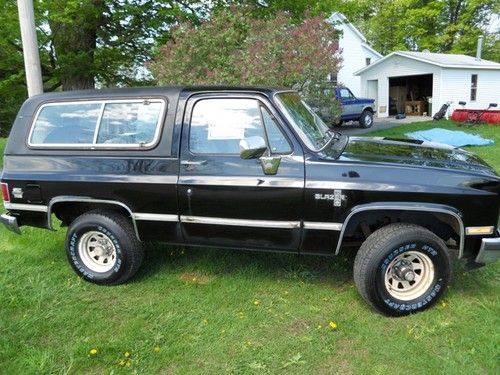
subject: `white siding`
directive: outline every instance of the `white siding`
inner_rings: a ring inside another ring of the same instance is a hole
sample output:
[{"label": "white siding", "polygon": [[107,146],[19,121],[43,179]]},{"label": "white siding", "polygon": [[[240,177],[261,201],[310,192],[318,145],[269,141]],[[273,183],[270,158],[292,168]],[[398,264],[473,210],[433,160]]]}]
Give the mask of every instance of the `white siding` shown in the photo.
[{"label": "white siding", "polygon": [[363,40],[347,24],[343,23],[339,17],[335,15],[328,20],[339,23],[335,24],[335,28],[341,31],[342,35],[339,41],[339,46],[342,51],[342,66],[338,73],[337,79],[338,83],[346,86],[351,89],[354,95],[358,96],[362,96],[361,87],[361,78],[352,74],[355,72],[365,67],[366,65],[366,58],[371,58],[372,63],[379,59],[379,56],[363,46]]},{"label": "white siding", "polygon": [[[441,84],[441,94],[439,107],[448,101],[453,101],[452,108],[461,108],[458,104],[459,100],[467,102],[466,108],[477,109],[485,109],[492,102],[500,104],[500,70],[463,69],[459,69],[443,68]],[[471,74],[478,74],[477,91],[477,101],[470,101],[471,83]]]},{"label": "white siding", "polygon": [[[398,56],[393,56],[382,62],[380,64],[361,74],[361,95],[365,97],[368,93],[368,87],[367,80],[378,80],[377,117],[388,117],[389,103],[389,78],[394,77],[429,74],[433,74],[433,102],[435,102],[436,98],[440,98],[440,94],[441,68],[433,65]],[[435,104],[433,104],[433,112],[436,112],[439,108],[436,109]],[[381,112],[381,107],[385,107],[385,113]]]}]

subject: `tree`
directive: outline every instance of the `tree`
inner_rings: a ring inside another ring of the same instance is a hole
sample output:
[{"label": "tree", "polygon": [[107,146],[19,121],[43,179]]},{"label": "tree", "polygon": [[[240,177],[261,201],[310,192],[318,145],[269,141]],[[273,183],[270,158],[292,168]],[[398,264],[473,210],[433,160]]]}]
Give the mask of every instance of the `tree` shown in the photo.
[{"label": "tree", "polygon": [[327,75],[338,71],[340,60],[336,30],[324,20],[324,16],[308,17],[296,25],[291,24],[289,14],[284,12],[278,12],[275,17],[264,19],[249,16],[255,8],[234,7],[218,9],[210,20],[198,26],[188,22],[179,24],[171,33],[171,39],[161,47],[157,56],[150,67],[159,84],[173,85],[178,84],[200,85],[215,84],[242,85],[265,85],[297,88],[309,100],[315,103],[328,102],[333,111],[337,109],[332,103],[332,90],[328,90]]},{"label": "tree", "polygon": [[46,36],[57,68],[55,74],[59,77],[64,90],[91,88],[97,83],[101,86],[151,84],[151,79],[141,73],[144,63],[151,59],[156,43],[168,37],[168,29],[181,18],[186,18],[195,23],[208,12],[208,5],[191,0],[172,0],[166,1],[144,0],[45,0],[39,2],[44,18],[41,23],[46,25]]},{"label": "tree", "polygon": [[483,57],[496,61],[500,60],[500,51],[498,50],[499,36],[498,30],[490,30],[491,14],[498,14],[500,5],[497,0],[379,0],[371,1],[371,13],[368,18],[356,20],[360,25],[375,48],[384,54],[397,50],[422,50],[427,49],[433,52],[475,55],[478,36],[485,35],[485,47]]},{"label": "tree", "polygon": [[[166,1],[144,0],[35,0],[35,19],[37,24],[44,89],[46,91],[92,88],[96,85],[106,87],[118,85],[137,85],[152,84],[151,78],[143,67],[145,62],[151,59],[156,43],[168,37],[168,31],[171,25],[177,23],[180,18],[188,19],[195,23],[202,17],[206,17],[209,8],[208,4],[190,0],[172,0]],[[0,136],[6,134],[21,104],[27,96],[16,0],[0,0],[1,15],[0,42]]]}]

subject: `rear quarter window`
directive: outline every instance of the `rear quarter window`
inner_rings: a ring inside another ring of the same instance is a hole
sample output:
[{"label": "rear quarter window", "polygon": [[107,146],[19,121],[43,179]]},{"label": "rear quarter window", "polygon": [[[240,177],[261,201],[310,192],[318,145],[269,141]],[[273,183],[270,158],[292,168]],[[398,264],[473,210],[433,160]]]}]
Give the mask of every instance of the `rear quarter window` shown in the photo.
[{"label": "rear quarter window", "polygon": [[131,100],[109,100],[74,103],[49,103],[42,106],[39,110],[34,121],[28,140],[29,146],[56,147],[79,147],[102,148],[137,147],[152,146],[157,142],[166,105],[165,101],[160,99],[135,99]]},{"label": "rear quarter window", "polygon": [[101,104],[84,104],[52,105],[43,107],[40,111],[36,119],[33,129],[30,141],[33,144],[45,144],[49,145],[64,144],[92,144],[97,121],[101,110]]}]

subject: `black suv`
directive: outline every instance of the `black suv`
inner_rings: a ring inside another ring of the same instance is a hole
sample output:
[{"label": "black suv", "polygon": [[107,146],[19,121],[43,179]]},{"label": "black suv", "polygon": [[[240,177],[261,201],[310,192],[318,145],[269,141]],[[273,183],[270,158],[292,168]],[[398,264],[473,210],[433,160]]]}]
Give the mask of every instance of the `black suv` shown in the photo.
[{"label": "black suv", "polygon": [[381,138],[349,138],[331,130],[305,105],[295,91],[263,88],[194,87],[172,87],[70,92],[39,95],[27,100],[19,111],[8,141],[1,183],[6,213],[0,219],[8,228],[18,233],[23,225],[53,229],[54,214],[68,228],[66,246],[69,261],[77,273],[87,280],[99,284],[120,284],[131,278],[140,266],[143,256],[142,241],[165,241],[172,244],[221,247],[335,256],[350,246],[358,248],[354,265],[354,280],[363,298],[378,311],[390,315],[404,315],[430,307],[443,294],[450,279],[450,249],[455,249],[473,268],[495,260],[500,256],[500,235],[497,229],[500,203],[500,177],[476,155],[460,149],[418,141]]}]

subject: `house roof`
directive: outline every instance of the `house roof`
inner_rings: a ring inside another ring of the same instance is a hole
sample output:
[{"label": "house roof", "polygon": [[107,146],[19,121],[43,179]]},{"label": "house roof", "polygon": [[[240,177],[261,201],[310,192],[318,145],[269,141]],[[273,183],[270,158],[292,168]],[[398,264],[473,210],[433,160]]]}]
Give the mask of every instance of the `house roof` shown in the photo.
[{"label": "house roof", "polygon": [[399,56],[426,63],[446,68],[486,69],[493,69],[495,70],[500,69],[500,64],[498,63],[487,60],[478,60],[474,57],[458,54],[446,54],[440,53],[420,52],[400,51],[396,51],[354,73],[356,76],[371,69],[375,66],[380,64],[394,56]]},{"label": "house roof", "polygon": [[360,39],[362,43],[362,46],[366,48],[376,55],[381,58],[383,55],[378,52],[375,50],[370,46],[369,46],[368,42],[366,38],[343,14],[339,12],[335,12],[330,15],[326,21],[334,25],[335,27],[335,23],[338,22],[344,24],[352,30]]}]

